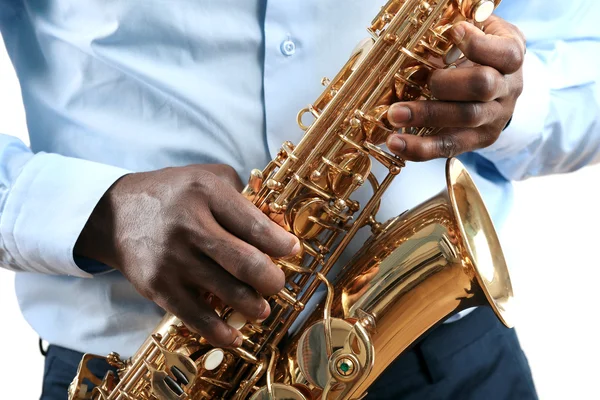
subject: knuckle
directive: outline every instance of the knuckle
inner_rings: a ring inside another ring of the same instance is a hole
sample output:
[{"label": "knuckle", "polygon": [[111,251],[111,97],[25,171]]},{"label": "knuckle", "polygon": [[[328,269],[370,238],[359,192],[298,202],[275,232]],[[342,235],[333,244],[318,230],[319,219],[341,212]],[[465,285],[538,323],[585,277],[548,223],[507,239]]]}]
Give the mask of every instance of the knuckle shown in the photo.
[{"label": "knuckle", "polygon": [[215,187],[218,183],[218,179],[216,175],[212,172],[201,169],[195,169],[192,174],[190,174],[188,182],[188,188],[195,193],[209,193],[214,190]]},{"label": "knuckle", "polygon": [[520,84],[517,85],[515,89],[515,93],[516,97],[520,97],[522,95],[524,88],[523,82],[521,80]]},{"label": "knuckle", "polygon": [[501,131],[495,128],[495,123],[494,126],[487,126],[481,129],[477,130],[477,142],[476,144],[478,148],[484,148],[489,146],[495,143],[499,136]]},{"label": "knuckle", "polygon": [[[285,276],[281,270],[275,267],[270,258],[260,251],[254,251],[246,254],[241,254],[239,258],[240,262],[234,267],[236,270],[236,276],[242,281],[250,285],[260,292],[265,295],[270,295],[278,293],[285,286]],[[249,296],[252,293],[245,293],[245,296]]]},{"label": "knuckle", "polygon": [[437,152],[441,157],[450,158],[455,156],[458,152],[458,147],[456,142],[452,136],[448,135],[441,135],[437,143],[438,149],[437,147]]},{"label": "knuckle", "polygon": [[258,251],[254,251],[249,254],[247,258],[248,260],[246,273],[251,274],[260,274],[270,262],[269,258],[263,253]]},{"label": "knuckle", "polygon": [[270,233],[271,224],[269,220],[261,214],[254,218],[253,218],[250,229],[250,236],[254,238],[260,238],[265,236]]},{"label": "knuckle", "polygon": [[499,85],[497,73],[490,68],[481,68],[476,70],[472,80],[470,80],[470,88],[476,98],[486,102],[494,100],[497,94]]},{"label": "knuckle", "polygon": [[524,62],[524,53],[521,47],[521,45],[515,37],[514,44],[510,46],[507,46],[505,55],[509,68],[512,72],[516,71],[521,68]]},{"label": "knuckle", "polygon": [[258,251],[233,251],[231,267],[233,270],[234,275],[244,282],[248,283],[254,277],[262,272],[266,263],[267,256]]},{"label": "knuckle", "polygon": [[165,270],[164,264],[160,264],[155,268],[151,269],[145,272],[143,279],[143,295],[147,297],[153,298],[164,291],[165,285],[165,281],[164,277],[165,275],[161,272]]},{"label": "knuckle", "polygon": [[486,147],[490,146],[495,143],[498,138],[498,135],[494,134],[491,130],[488,129],[483,132],[481,136],[481,141],[482,147]]}]

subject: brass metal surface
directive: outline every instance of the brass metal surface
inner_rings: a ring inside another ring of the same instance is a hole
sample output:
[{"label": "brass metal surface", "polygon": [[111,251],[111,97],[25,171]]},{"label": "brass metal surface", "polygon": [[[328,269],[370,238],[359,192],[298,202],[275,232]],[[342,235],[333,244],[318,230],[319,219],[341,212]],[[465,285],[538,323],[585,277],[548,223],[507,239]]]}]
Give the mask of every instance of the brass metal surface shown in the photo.
[{"label": "brass metal surface", "polygon": [[[341,279],[335,282],[335,296],[331,311],[338,321],[356,321],[370,327],[369,332],[370,345],[375,355],[373,364],[367,377],[361,382],[351,382],[356,385],[344,398],[359,398],[394,359],[431,328],[460,311],[477,306],[490,306],[505,325],[511,326],[508,312],[513,294],[508,270],[490,217],[470,176],[458,160],[452,158],[447,165],[448,187],[436,196],[396,218],[387,222],[379,235],[372,237],[344,270]],[[291,347],[297,349],[296,361],[304,379],[312,385],[322,387],[328,358],[322,348],[324,339],[318,310],[312,324]],[[348,354],[353,355],[364,353],[363,344],[359,347]]]},{"label": "brass metal surface", "polygon": [[[459,21],[480,22],[489,16],[500,0],[389,0],[367,29],[371,38],[362,42],[335,78],[321,81],[325,88],[321,96],[298,114],[297,122],[305,134],[297,145],[285,142],[276,157],[261,171],[254,169],[242,194],[278,224],[296,235],[303,245],[300,256],[273,260],[285,272],[286,286],[279,294],[267,298],[273,312],[261,323],[245,322],[228,306],[216,310],[222,318],[240,327],[244,340],[238,349],[217,349],[201,336],[188,330],[177,317],[168,314],[129,361],[112,354],[109,361],[119,368],[118,376],[93,377],[86,368],[90,355],[86,355],[71,386],[69,399],[121,400],[282,399],[361,399],[386,366],[430,329],[458,311],[477,306],[490,306],[502,322],[510,327],[509,307],[512,294],[510,278],[494,228],[477,189],[460,161],[452,159],[447,162],[447,187],[439,194],[388,222],[376,221],[383,194],[406,163],[381,146],[393,131],[387,120],[388,106],[397,101],[433,98],[426,83],[433,70],[452,67],[462,56],[448,36],[450,28]],[[372,236],[332,283],[326,277],[359,230],[363,228],[372,230]],[[289,330],[322,284],[327,291],[325,298],[292,335]],[[352,196],[367,181],[373,192],[363,205]],[[437,132],[433,127],[415,127],[404,132],[422,136]],[[380,180],[374,174],[376,163],[388,171]]]}]

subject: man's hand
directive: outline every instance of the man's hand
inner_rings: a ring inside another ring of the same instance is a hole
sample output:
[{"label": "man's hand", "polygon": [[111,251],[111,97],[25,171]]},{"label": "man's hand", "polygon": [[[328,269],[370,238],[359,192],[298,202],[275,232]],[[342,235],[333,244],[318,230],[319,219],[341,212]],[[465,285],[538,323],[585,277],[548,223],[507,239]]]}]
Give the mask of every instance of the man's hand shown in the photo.
[{"label": "man's hand", "polygon": [[516,27],[496,16],[492,16],[485,22],[485,33],[467,22],[458,23],[451,31],[452,38],[468,60],[459,67],[452,69],[436,70],[432,75],[429,82],[432,95],[438,100],[397,103],[389,108],[388,119],[394,127],[438,127],[442,129],[438,134],[426,137],[419,137],[407,134],[392,134],[387,141],[387,146],[392,152],[405,159],[413,161],[424,161],[436,158],[452,157],[462,153],[486,147],[494,143],[513,114],[516,102],[523,89],[522,71],[525,49],[525,37]]},{"label": "man's hand", "polygon": [[211,294],[252,320],[264,320],[270,313],[269,305],[261,295],[273,295],[284,287],[284,273],[266,256],[281,257],[294,254],[301,249],[298,240],[272,221],[239,193],[242,185],[235,171],[230,167],[222,165],[197,165],[127,175],[118,180],[101,199],[82,232],[75,248],[75,254],[95,259],[121,271],[140,293],[183,320],[189,328],[201,334],[215,346],[240,346],[241,333],[230,327],[219,318],[210,303]]}]

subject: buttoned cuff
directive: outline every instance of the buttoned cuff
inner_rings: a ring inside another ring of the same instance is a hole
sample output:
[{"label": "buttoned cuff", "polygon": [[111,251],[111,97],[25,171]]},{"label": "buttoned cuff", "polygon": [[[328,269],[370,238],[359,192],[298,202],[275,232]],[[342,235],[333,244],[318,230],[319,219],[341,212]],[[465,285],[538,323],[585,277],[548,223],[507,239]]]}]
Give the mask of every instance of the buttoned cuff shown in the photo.
[{"label": "buttoned cuff", "polygon": [[0,223],[0,232],[6,249],[19,265],[28,271],[49,274],[69,275],[80,277],[91,277],[90,272],[100,272],[94,268],[87,272],[78,266],[74,259],[73,250],[76,242],[84,226],[99,200],[112,184],[118,179],[130,171],[94,162],[47,153],[37,153],[25,165],[8,194]]},{"label": "buttoned cuff", "polygon": [[542,61],[533,51],[528,51],[525,57],[523,73],[524,89],[517,101],[515,110],[509,125],[500,135],[497,141],[489,147],[475,151],[494,163],[509,179],[513,177],[512,171],[519,166],[520,155],[526,152],[527,147],[542,137],[545,124],[550,108],[550,80],[546,65]]}]

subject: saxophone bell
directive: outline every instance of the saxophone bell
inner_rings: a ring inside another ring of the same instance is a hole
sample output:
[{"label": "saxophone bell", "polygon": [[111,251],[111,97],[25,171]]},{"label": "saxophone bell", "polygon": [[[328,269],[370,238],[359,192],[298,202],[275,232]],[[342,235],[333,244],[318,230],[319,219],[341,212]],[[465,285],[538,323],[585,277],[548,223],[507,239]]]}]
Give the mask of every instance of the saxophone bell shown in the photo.
[{"label": "saxophone bell", "polygon": [[446,166],[447,187],[437,195],[382,225],[381,231],[371,237],[348,265],[342,270],[341,279],[334,284],[335,294],[330,314],[337,316],[332,321],[333,348],[340,349],[331,356],[327,354],[322,307],[316,310],[299,336],[290,342],[288,354],[296,372],[291,381],[321,388],[327,395],[320,398],[352,399],[361,398],[381,373],[404,351],[427,332],[452,315],[471,307],[489,306],[507,327],[511,327],[509,308],[513,295],[510,277],[495,229],[477,188],[464,166],[456,159],[450,159]]}]

